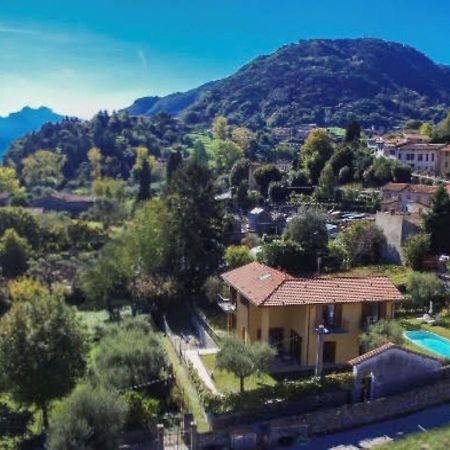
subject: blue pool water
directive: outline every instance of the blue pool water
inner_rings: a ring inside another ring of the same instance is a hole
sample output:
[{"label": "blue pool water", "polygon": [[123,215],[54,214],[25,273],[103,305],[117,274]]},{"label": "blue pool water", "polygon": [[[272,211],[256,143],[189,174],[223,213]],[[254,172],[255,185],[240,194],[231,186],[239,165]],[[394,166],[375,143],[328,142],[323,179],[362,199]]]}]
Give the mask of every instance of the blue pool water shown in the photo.
[{"label": "blue pool water", "polygon": [[444,358],[450,358],[450,340],[446,339],[435,334],[430,332],[424,331],[409,331],[404,333],[405,337],[409,340],[415,344]]}]

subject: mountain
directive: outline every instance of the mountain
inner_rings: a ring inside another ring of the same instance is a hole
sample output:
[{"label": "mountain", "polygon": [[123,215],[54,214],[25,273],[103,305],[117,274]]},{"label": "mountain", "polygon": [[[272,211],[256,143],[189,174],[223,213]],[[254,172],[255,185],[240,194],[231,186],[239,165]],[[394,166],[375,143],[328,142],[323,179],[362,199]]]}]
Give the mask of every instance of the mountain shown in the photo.
[{"label": "mountain", "polygon": [[189,100],[195,100],[187,108],[174,110],[190,124],[209,124],[216,115],[225,115],[231,123],[246,125],[254,129],[264,127],[295,126],[304,123],[316,123],[320,125],[345,125],[351,117],[366,125],[386,126],[390,128],[410,119],[439,121],[450,106],[450,68],[436,64],[423,54],[408,46],[376,39],[362,38],[332,40],[324,39],[307,40],[284,46],[272,54],[258,57],[228,78],[202,88],[200,95],[186,98],[181,104],[185,106]]},{"label": "mountain", "polygon": [[198,87],[185,92],[179,92],[162,97],[156,96],[145,97],[138,99],[129,107],[124,110],[125,111],[132,115],[152,116],[161,112],[165,112],[172,115],[176,115],[180,113],[197,101],[201,94],[213,87],[216,82],[212,81]]},{"label": "mountain", "polygon": [[50,109],[46,107],[42,107],[34,109],[27,106],[18,112],[12,113],[5,117],[0,117],[0,157],[2,157],[11,142],[12,142],[19,137],[32,131],[36,131],[40,129],[42,125],[48,122],[58,122],[64,118],[64,117],[54,112]]}]

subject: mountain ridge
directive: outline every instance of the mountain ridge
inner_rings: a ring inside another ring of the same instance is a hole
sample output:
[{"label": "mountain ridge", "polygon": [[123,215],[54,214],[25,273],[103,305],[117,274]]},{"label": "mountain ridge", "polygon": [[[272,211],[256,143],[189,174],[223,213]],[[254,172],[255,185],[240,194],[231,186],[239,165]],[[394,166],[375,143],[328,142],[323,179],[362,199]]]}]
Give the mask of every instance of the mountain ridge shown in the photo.
[{"label": "mountain ridge", "polygon": [[199,95],[184,99],[184,107],[172,112],[194,125],[209,125],[216,115],[225,115],[231,123],[249,126],[254,129],[262,127],[296,126],[303,123],[316,123],[320,125],[344,125],[353,117],[365,125],[392,127],[403,123],[409,119],[439,121],[450,107],[450,67],[434,63],[430,58],[408,45],[372,38],[350,39],[311,39],[285,45],[273,53],[256,57],[233,74],[202,89]]}]

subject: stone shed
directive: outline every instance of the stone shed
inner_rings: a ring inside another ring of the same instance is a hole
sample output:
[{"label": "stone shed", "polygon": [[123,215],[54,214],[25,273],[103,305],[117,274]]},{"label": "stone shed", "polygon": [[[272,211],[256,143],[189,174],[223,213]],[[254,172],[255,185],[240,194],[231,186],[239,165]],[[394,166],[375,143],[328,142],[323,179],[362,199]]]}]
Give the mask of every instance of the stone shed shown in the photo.
[{"label": "stone shed", "polygon": [[352,392],[352,400],[355,402],[373,400],[378,398],[396,394],[423,385],[439,380],[443,363],[441,359],[430,356],[410,350],[392,343],[388,343],[382,346],[349,361],[349,364],[353,367],[354,381],[354,388]]}]

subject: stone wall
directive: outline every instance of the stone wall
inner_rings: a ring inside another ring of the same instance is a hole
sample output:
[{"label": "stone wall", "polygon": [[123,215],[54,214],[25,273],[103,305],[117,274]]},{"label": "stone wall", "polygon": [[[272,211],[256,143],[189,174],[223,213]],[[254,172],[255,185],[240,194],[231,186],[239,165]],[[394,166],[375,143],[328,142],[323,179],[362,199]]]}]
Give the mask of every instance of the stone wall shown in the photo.
[{"label": "stone wall", "polygon": [[[256,438],[259,443],[258,448],[271,448],[279,443],[280,439],[298,438],[304,435],[325,434],[389,419],[393,417],[409,414],[417,411],[443,403],[450,402],[450,371],[446,369],[441,372],[443,379],[427,386],[411,390],[405,393],[364,403],[348,404],[336,407],[318,410],[313,412],[261,422],[257,426],[249,427],[248,437],[252,437],[256,431]],[[198,435],[197,444],[199,449],[208,449],[221,448],[231,445],[231,433],[225,430],[221,430]],[[245,438],[244,429],[242,433]]]},{"label": "stone wall", "polygon": [[382,398],[366,403],[349,404],[336,408],[322,410],[286,419],[272,421],[270,425],[277,426],[283,425],[283,423],[291,425],[294,423],[301,425],[308,424],[308,429],[310,434],[318,434],[335,432],[342,429],[356,427],[402,415],[407,414],[439,404],[450,401],[450,380],[446,379],[421,388],[412,390],[402,394],[386,398]]}]

